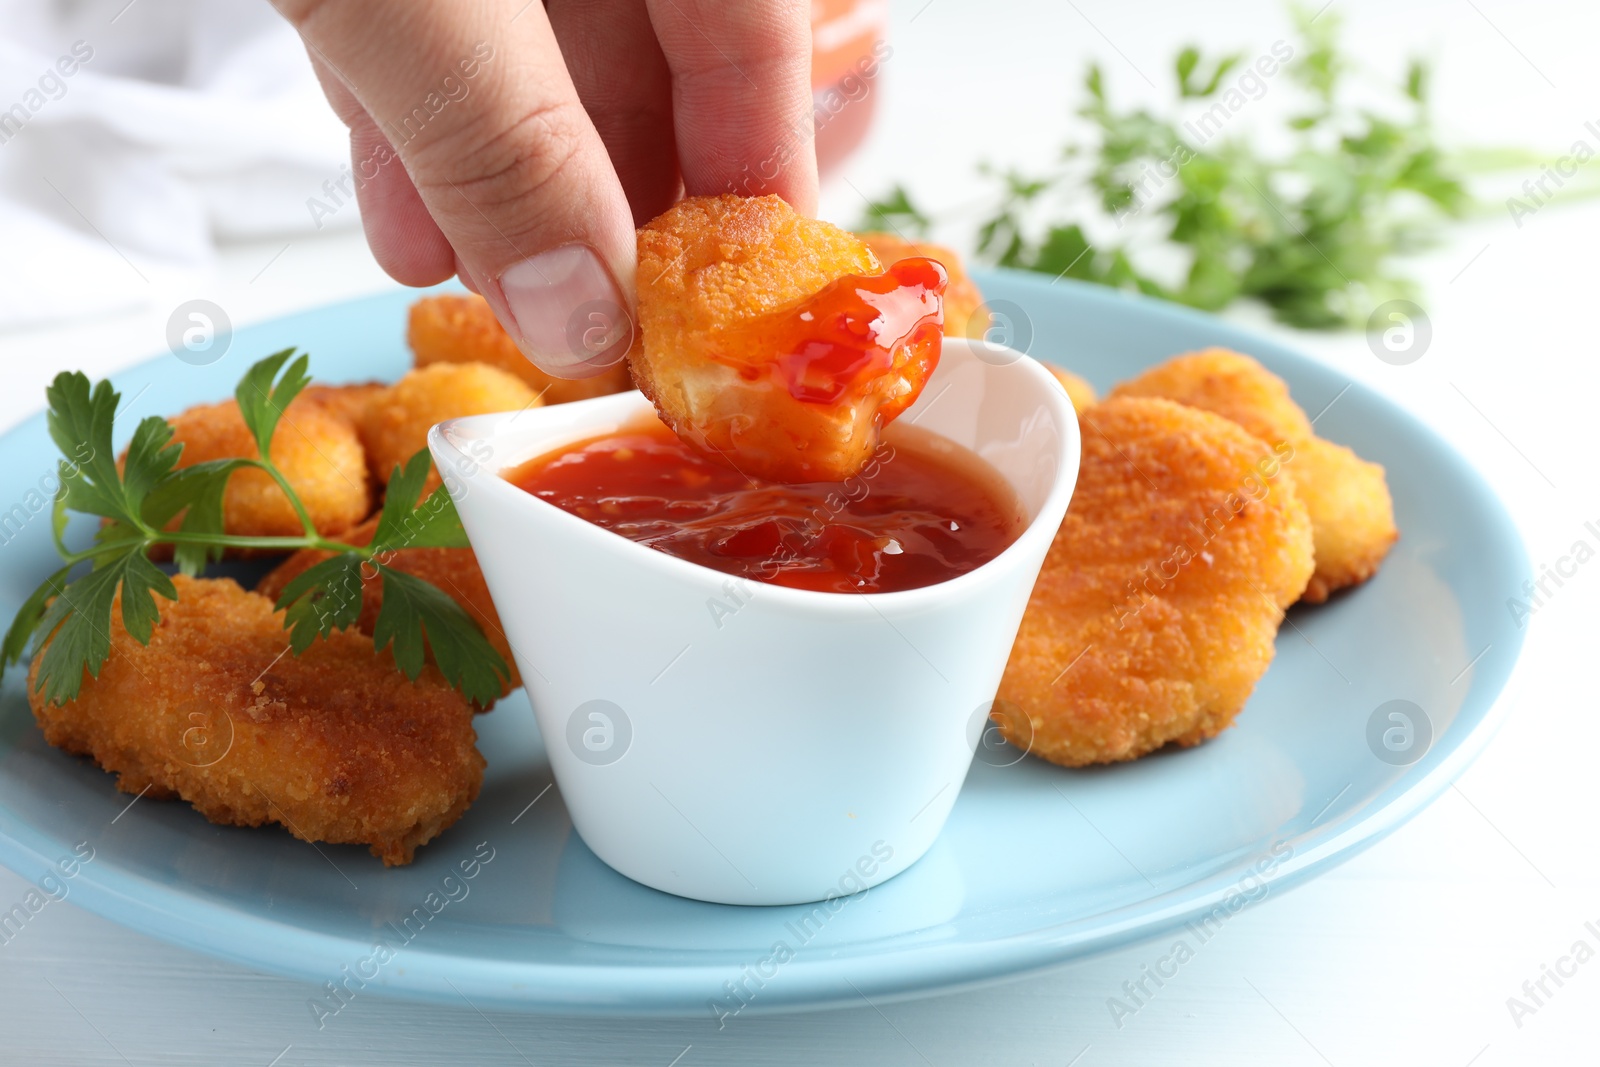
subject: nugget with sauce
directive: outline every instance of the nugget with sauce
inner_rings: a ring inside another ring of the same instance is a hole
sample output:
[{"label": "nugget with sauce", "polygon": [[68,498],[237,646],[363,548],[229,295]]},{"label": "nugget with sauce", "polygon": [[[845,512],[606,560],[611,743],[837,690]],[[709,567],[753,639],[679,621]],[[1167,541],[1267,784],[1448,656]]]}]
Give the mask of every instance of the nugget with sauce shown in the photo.
[{"label": "nugget with sauce", "polygon": [[1315,535],[1316,571],[1302,598],[1307,603],[1323,603],[1332,592],[1363,582],[1375,574],[1398,535],[1383,467],[1363,460],[1349,449],[1317,438],[1305,413],[1291,398],[1287,385],[1252,358],[1226,349],[1215,348],[1176,357],[1113,389],[1113,396],[1156,396],[1194,406],[1229,418],[1272,447],[1291,446],[1284,460],[1308,509]]},{"label": "nugget with sauce", "polygon": [[1273,658],[1275,637],[1285,609],[1300,596],[1313,570],[1311,526],[1306,510],[1276,458],[1238,425],[1219,416],[1165,400],[1123,398],[1104,401],[1082,413],[1082,462],[1072,501],[1036,583],[999,690],[999,700],[1016,705],[1016,713],[997,718],[1006,740],[1055,763],[1076,766],[1133,759],[1171,743],[1194,746],[1229,726]]},{"label": "nugget with sauce", "polygon": [[479,793],[485,762],[476,749],[471,710],[464,698],[430,667],[413,683],[365,635],[348,630],[314,642],[301,656],[288,654],[284,618],[267,599],[226,580],[174,577],[178,601],[157,600],[162,614],[146,646],[125,631],[118,607],[112,607],[111,653],[97,677],[86,676],[78,697],[61,705],[46,702],[36,688],[41,655],[35,657],[28,687],[29,703],[49,743],[92,759],[117,777],[120,791],[156,798],[181,796],[213,823],[244,826],[278,823],[304,841],[365,845],[387,865],[410,863],[416,850],[457,820]]},{"label": "nugget with sauce", "polygon": [[[334,534],[360,522],[369,513],[371,504],[365,455],[356,431],[347,420],[317,400],[297,397],[280,419],[270,445],[271,456],[299,496],[319,533]],[[294,536],[304,534],[303,526],[286,495],[266,471],[242,468],[231,475],[224,496],[224,532],[244,536]],[[224,402],[196,406],[168,419],[174,431],[174,441],[184,445],[176,466],[183,468],[208,460],[258,457],[257,445],[233,399]]]},{"label": "nugget with sauce", "polygon": [[939,360],[947,270],[932,260],[911,258],[885,271],[862,239],[831,225],[796,214],[781,198],[727,196],[687,198],[645,226],[638,234],[638,331],[629,358],[635,381],[667,424],[685,441],[746,474],[779,482],[840,481],[859,470],[877,446],[881,429],[913,403]]},{"label": "nugget with sauce", "polygon": [[448,419],[488,413],[524,410],[542,405],[538,394],[522,380],[498,368],[481,363],[437,363],[408,372],[395,385],[372,398],[365,407],[358,428],[374,475],[385,485],[396,465],[402,465],[426,445],[427,435],[432,426]]},{"label": "nugget with sauce", "polygon": [[558,379],[540,370],[526,358],[495,317],[487,301],[475,294],[450,294],[423,298],[411,306],[406,334],[418,368],[437,363],[485,363],[520,378],[547,404],[556,404],[619,392],[631,388],[627,365],[622,362],[594,377],[578,380]]},{"label": "nugget with sauce", "polygon": [[[383,558],[382,563],[430,582],[455,600],[474,620],[511,670],[503,689],[502,697],[522,684],[516,663],[475,556],[471,548],[415,548],[398,550]],[[332,554],[307,548],[290,556],[261,580],[255,591],[275,601],[295,577]],[[382,603],[382,581],[377,572],[365,567],[362,576],[362,609],[356,626],[363,634],[372,635]],[[376,516],[342,535],[341,541],[364,546],[371,541],[377,526]]]},{"label": "nugget with sauce", "polygon": [[944,336],[983,338],[989,325],[989,315],[983,308],[984,298],[976,284],[966,273],[960,257],[951,248],[930,243],[908,241],[896,235],[879,232],[866,232],[858,234],[885,268],[908,258],[923,257],[939,261],[948,272],[949,280],[944,293]]}]

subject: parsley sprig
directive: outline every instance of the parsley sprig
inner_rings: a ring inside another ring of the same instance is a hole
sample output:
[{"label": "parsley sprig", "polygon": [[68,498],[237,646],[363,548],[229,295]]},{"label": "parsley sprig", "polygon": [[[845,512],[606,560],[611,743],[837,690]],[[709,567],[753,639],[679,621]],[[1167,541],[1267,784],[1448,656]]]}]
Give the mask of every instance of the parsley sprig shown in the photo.
[{"label": "parsley sprig", "polygon": [[[182,448],[164,418],[148,416],[136,426],[120,469],[112,443],[120,396],[106,380],[92,385],[82,372],[64,372],[47,388],[49,433],[63,455],[57,466],[61,485],[52,510],[52,533],[63,564],[24,602],[0,645],[0,671],[44,647],[37,687],[50,702],[68,702],[79,694],[85,673],[96,678],[110,653],[113,608],[120,588],[121,620],[128,633],[146,645],[161,614],[154,597],[177,600],[175,584],[150,558],[152,548],[169,545],[178,570],[195,577],[230,548],[290,551],[313,548],[334,554],[293,579],[278,600],[294,654],[303,653],[317,637],[354,625],[360,616],[363,568],[372,568],[384,581],[384,595],[372,636],[379,650],[389,646],[398,668],[415,681],[430,650],[444,677],[472,701],[485,706],[500,695],[509,668],[462,606],[434,585],[391,566],[394,551],[409,548],[464,548],[469,544],[452,500],[443,485],[419,501],[431,467],[426,449],[393,470],[373,540],[363,546],[321,536],[294,488],[270,456],[270,443],[286,408],[309,382],[309,358],[288,348],[251,366],[234,392],[241,414],[258,448],[258,458],[221,459],[177,468]],[[224,494],[230,475],[246,467],[264,471],[281,487],[303,526],[303,536],[257,537],[226,534],[223,521]],[[89,547],[73,551],[63,539],[71,512],[103,520]]]},{"label": "parsley sprig", "polygon": [[[1260,300],[1280,320],[1299,327],[1328,328],[1362,325],[1375,305],[1387,299],[1416,297],[1416,285],[1394,267],[1393,259],[1436,244],[1444,223],[1473,207],[1465,185],[1466,157],[1445,153],[1430,124],[1427,64],[1414,60],[1385,107],[1351,106],[1342,90],[1351,65],[1337,44],[1337,13],[1293,8],[1300,44],[1275,79],[1264,79],[1244,65],[1242,53],[1209,59],[1192,46],[1177,54],[1173,71],[1178,103],[1168,111],[1113,106],[1099,65],[1090,65],[1084,82],[1086,101],[1079,111],[1097,134],[1089,143],[1065,147],[1059,165],[1038,174],[986,166],[980,169],[995,189],[984,198],[974,237],[978,258],[991,263],[1139,291],[1212,311],[1245,297]],[[1245,76],[1264,94],[1291,94],[1295,104],[1270,153],[1214,120],[1247,106],[1238,86]],[[869,205],[860,227],[925,238],[940,219],[918,205],[901,186]]]}]

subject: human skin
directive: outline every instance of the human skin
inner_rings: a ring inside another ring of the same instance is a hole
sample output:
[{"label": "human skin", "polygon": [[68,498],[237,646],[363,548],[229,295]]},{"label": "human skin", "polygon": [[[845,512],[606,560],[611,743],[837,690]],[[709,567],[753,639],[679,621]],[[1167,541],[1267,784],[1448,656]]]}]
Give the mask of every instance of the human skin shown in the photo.
[{"label": "human skin", "polygon": [[369,244],[380,265],[404,285],[429,286],[455,276],[484,297],[528,359],[553,376],[578,379],[603,373],[624,357],[632,334],[636,226],[664,211],[682,194],[772,193],[806,215],[815,212],[817,182],[812,133],[809,5],[798,0],[721,3],[710,0],[459,0],[274,0],[302,37],[330,104],[349,128],[358,197]]}]

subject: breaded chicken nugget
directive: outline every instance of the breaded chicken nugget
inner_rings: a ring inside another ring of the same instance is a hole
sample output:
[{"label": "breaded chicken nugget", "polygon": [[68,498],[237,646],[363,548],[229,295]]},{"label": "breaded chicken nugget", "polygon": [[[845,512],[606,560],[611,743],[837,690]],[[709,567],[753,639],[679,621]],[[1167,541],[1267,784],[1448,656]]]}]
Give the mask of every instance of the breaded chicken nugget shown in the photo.
[{"label": "breaded chicken nugget", "polygon": [[[382,561],[387,565],[430,582],[452,597],[479,625],[487,638],[510,668],[510,676],[503,688],[502,697],[522,685],[517,666],[474,553],[470,548],[401,549]],[[329,557],[330,553],[308,549],[295,553],[266,575],[256,587],[256,591],[275,602],[292,580],[305,570]],[[363,573],[361,615],[356,625],[363,634],[372,635],[382,602],[382,580],[375,571],[370,574]],[[376,531],[377,521],[375,517],[342,535],[340,539],[350,544],[367,545]]]},{"label": "breaded chicken nugget", "polygon": [[1302,598],[1306,603],[1322,603],[1334,591],[1364,582],[1375,574],[1398,534],[1383,466],[1363,460],[1346,447],[1315,437],[1297,446],[1293,460],[1286,463],[1295,478],[1298,493],[1305,502],[1313,524],[1315,539],[1316,571]]},{"label": "breaded chicken nugget", "polygon": [[521,379],[549,405],[621,392],[633,387],[625,361],[594,377],[580,380],[557,379],[543,372],[525,357],[499,323],[486,300],[475,294],[429,296],[418,301],[410,309],[407,336],[418,368],[439,362],[456,363],[478,362],[494,366]]},{"label": "breaded chicken nugget", "polygon": [[114,607],[111,653],[98,678],[86,676],[79,697],[63,705],[45,703],[30,673],[29,702],[49,744],[89,756],[117,777],[122,792],[183,797],[213,823],[247,826],[278,822],[304,841],[367,845],[387,865],[410,863],[415,850],[457,820],[479,793],[485,762],[476,749],[471,712],[464,698],[430,668],[413,684],[362,634],[347,631],[316,642],[301,656],[290,654],[282,617],[268,600],[229,581],[178,577],[176,602],[160,601],[162,616],[147,647],[127,634]]},{"label": "breaded chicken nugget", "polygon": [[907,259],[885,273],[864,241],[837,227],[798,215],[778,196],[749,198],[727,195],[686,199],[638,231],[639,331],[629,356],[635,381],[680,438],[748,474],[784,482],[842,480],[860,469],[876,447],[880,430],[914,401],[939,360],[945,269],[931,260]]},{"label": "breaded chicken nugget", "polygon": [[[297,492],[319,533],[334,534],[360,522],[371,511],[366,459],[355,428],[320,402],[297,397],[281,417],[271,442],[270,455]],[[285,494],[265,471],[244,468],[231,474],[224,496],[224,521],[227,534],[255,536],[292,536],[302,534],[304,528]],[[183,444],[179,468],[210,460],[258,456],[257,446],[234,400],[197,406],[167,420],[174,430],[174,440]]]},{"label": "breaded chicken nugget", "polygon": [[1218,414],[1237,423],[1259,439],[1274,445],[1286,441],[1297,445],[1314,434],[1306,414],[1292,398],[1285,382],[1250,357],[1220,347],[1177,356],[1112,389],[1111,397],[1141,396],[1165,398]]},{"label": "breaded chicken nugget", "polygon": [[299,399],[319,405],[349,424],[358,428],[367,406],[373,399],[386,393],[391,386],[380,382],[368,382],[332,385],[316,383],[307,386],[301,393]]},{"label": "breaded chicken nugget", "polygon": [[539,397],[525,382],[502,370],[482,363],[436,363],[409,372],[385,392],[375,396],[366,406],[360,424],[360,437],[375,476],[381,484],[386,484],[395,466],[403,464],[425,446],[430,427],[448,419],[481,414],[522,410],[542,405]]},{"label": "breaded chicken nugget", "polygon": [[1219,416],[1162,399],[1110,399],[1083,412],[1082,464],[1072,501],[1036,584],[998,694],[1021,710],[999,726],[1010,742],[1068,767],[1132,759],[1174,742],[1189,747],[1229,726],[1273,658],[1275,637],[1285,609],[1300,596],[1313,570],[1311,528],[1304,506],[1259,441]]},{"label": "breaded chicken nugget", "polygon": [[1373,575],[1398,535],[1393,519],[1393,504],[1382,467],[1362,460],[1348,449],[1317,439],[1303,410],[1291,399],[1286,384],[1250,357],[1223,349],[1211,349],[1173,359],[1114,389],[1112,396],[1160,396],[1228,417],[1271,446],[1291,445],[1294,454],[1283,459],[1296,481],[1313,523],[1316,549],[1316,573],[1302,598],[1309,603],[1322,603],[1331,592],[1362,582]]},{"label": "breaded chicken nugget", "polygon": [[1096,403],[1098,398],[1095,389],[1086,380],[1056,364],[1044,362],[1043,366],[1057,379],[1066,391],[1075,409],[1080,415],[1089,407]]},{"label": "breaded chicken nugget", "polygon": [[907,258],[923,257],[939,261],[948,272],[949,280],[944,295],[944,336],[982,338],[990,324],[987,311],[979,313],[984,301],[982,293],[966,272],[958,254],[948,247],[924,242],[909,242],[895,235],[881,232],[865,232],[857,235],[867,244],[882,266],[888,267]]}]

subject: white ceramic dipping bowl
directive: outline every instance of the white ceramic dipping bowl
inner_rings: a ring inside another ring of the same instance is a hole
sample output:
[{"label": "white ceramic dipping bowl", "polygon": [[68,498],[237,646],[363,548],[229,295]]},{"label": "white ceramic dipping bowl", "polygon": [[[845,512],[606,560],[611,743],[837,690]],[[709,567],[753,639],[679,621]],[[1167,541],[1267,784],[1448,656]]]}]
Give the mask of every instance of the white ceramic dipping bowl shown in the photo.
[{"label": "white ceramic dipping bowl", "polygon": [[635,881],[680,896],[727,904],[774,905],[810,902],[859,891],[896,875],[920,858],[938,835],[964,781],[1037,573],[1068,504],[1079,464],[1079,424],[1064,390],[1034,360],[982,342],[946,339],[939,367],[903,420],[975,451],[1011,483],[1029,523],[1017,541],[984,566],[945,582],[909,591],[867,594],[825,593],[747,582],[642,546],[552,506],[504,480],[501,473],[567,443],[614,431],[651,409],[637,391],[513,414],[467,417],[434,427],[428,442],[470,537],[528,692],[559,787],[579,835],[601,860]]}]

